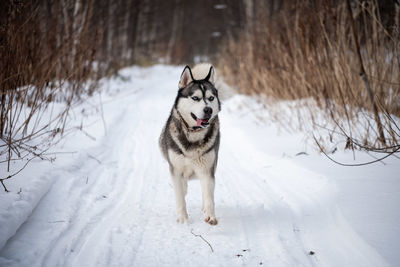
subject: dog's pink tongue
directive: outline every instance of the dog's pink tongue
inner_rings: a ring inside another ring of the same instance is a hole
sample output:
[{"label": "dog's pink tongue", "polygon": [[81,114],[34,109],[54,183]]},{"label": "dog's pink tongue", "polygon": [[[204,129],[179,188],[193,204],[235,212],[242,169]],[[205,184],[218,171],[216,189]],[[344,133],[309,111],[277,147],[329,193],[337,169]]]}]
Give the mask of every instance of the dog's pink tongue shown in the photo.
[{"label": "dog's pink tongue", "polygon": [[197,119],[197,126],[203,126],[200,124],[205,123],[207,122],[207,120],[201,119]]}]

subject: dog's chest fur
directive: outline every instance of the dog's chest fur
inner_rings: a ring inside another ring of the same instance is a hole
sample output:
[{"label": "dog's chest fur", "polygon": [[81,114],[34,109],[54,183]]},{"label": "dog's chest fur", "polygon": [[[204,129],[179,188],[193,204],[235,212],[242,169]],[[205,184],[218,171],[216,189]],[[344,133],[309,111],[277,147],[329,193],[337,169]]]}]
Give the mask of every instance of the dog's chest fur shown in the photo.
[{"label": "dog's chest fur", "polygon": [[194,173],[196,169],[206,171],[213,175],[214,175],[217,161],[217,157],[219,146],[219,122],[218,117],[214,118],[209,127],[198,131],[188,131],[184,126],[182,121],[178,118],[175,110],[172,111],[170,116],[160,138],[160,145],[164,156],[170,165],[171,170],[178,171],[188,178]]},{"label": "dog's chest fur", "polygon": [[176,142],[183,153],[186,157],[196,158],[201,156],[207,152],[212,146],[219,132],[219,124],[218,117],[215,118],[208,128],[195,131],[189,131],[182,127],[183,123],[174,116],[171,123],[169,125],[169,131],[170,129],[172,139]]}]

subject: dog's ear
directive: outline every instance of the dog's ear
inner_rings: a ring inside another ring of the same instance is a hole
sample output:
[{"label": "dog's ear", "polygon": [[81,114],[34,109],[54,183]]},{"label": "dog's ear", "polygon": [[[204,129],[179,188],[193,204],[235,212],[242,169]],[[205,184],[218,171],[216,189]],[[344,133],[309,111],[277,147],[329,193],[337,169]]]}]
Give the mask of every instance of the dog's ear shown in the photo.
[{"label": "dog's ear", "polygon": [[188,84],[194,80],[192,74],[190,67],[186,65],[181,75],[180,80],[178,85],[179,89],[186,87]]},{"label": "dog's ear", "polygon": [[213,67],[214,66],[211,66],[208,74],[205,79],[206,80],[213,84],[214,86],[215,84],[215,71]]}]

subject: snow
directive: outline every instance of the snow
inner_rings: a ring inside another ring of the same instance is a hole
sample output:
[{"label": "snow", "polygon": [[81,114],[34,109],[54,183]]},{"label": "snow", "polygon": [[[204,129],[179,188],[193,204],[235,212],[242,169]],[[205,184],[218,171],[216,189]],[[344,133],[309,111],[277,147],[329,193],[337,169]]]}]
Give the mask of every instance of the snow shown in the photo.
[{"label": "snow", "polygon": [[225,4],[217,4],[213,6],[215,7],[213,8],[218,9],[224,9],[228,6]]},{"label": "snow", "polygon": [[[399,261],[400,213],[400,188],[398,159],[391,157],[380,163],[359,168],[337,166],[315,151],[304,133],[287,135],[270,118],[264,107],[252,98],[238,95],[224,99],[220,116],[221,126],[221,144],[216,179],[215,203],[219,225],[211,226],[203,222],[201,211],[201,195],[199,181],[190,181],[187,202],[191,225],[176,224],[174,196],[167,164],[162,158],[158,148],[158,137],[174,101],[178,80],[183,68],[159,65],[149,68],[133,67],[122,70],[119,76],[102,82],[102,105],[97,95],[72,111],[70,126],[84,124],[84,131],[77,131],[65,138],[54,150],[72,153],[59,154],[54,163],[34,161],[16,177],[6,181],[11,193],[0,192],[0,266],[266,266],[396,266]],[[352,152],[337,151],[332,157],[342,162],[354,162]],[[355,162],[370,160],[370,156],[358,151]]]}]

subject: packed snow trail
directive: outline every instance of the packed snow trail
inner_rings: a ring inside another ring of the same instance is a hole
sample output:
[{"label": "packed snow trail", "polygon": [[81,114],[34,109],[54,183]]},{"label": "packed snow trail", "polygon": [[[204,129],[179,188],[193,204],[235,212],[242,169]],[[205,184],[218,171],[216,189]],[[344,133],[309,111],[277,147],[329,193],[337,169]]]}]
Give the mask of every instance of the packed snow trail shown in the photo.
[{"label": "packed snow trail", "polygon": [[[104,107],[107,134],[93,145],[80,151],[69,165],[49,171],[45,176],[54,176],[55,182],[28,219],[0,252],[0,266],[261,266],[383,266],[387,265],[380,255],[363,241],[348,224],[335,204],[335,185],[325,177],[296,165],[288,159],[273,157],[258,147],[259,140],[248,139],[248,133],[256,126],[244,121],[235,111],[237,107],[234,101],[227,100],[220,113],[221,127],[221,142],[215,193],[216,213],[219,223],[216,227],[202,221],[200,183],[196,180],[189,182],[187,201],[188,213],[193,223],[186,225],[177,224],[175,220],[175,201],[167,164],[162,158],[158,146],[158,137],[174,101],[181,68],[160,66],[146,69],[134,68],[125,74],[131,76],[131,81],[121,85],[124,89],[103,103]],[[100,122],[91,130],[97,133],[103,130]]]}]

